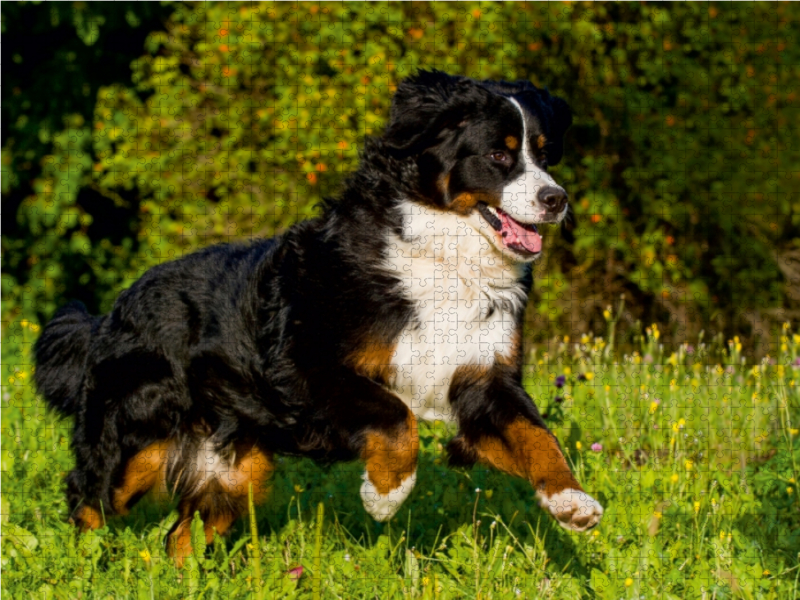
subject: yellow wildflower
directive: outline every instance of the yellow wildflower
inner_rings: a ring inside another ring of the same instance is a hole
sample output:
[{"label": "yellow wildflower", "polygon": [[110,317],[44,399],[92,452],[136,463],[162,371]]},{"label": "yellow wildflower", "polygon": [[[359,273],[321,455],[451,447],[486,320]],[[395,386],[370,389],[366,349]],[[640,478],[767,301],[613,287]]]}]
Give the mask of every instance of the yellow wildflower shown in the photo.
[{"label": "yellow wildflower", "polygon": [[678,482],[679,480],[679,476],[676,474],[672,474],[672,477],[671,475],[670,480],[673,484]]},{"label": "yellow wildflower", "polygon": [[582,449],[582,445],[580,441],[577,441],[576,444],[576,449],[580,451]]},{"label": "yellow wildflower", "polygon": [[688,471],[692,470],[694,464],[692,460],[686,460],[685,463],[685,469]]},{"label": "yellow wildflower", "polygon": [[632,578],[629,577],[628,579],[627,577],[624,583],[626,587],[628,587],[632,586],[634,582]]},{"label": "yellow wildflower", "polygon": [[700,508],[700,503],[699,501],[695,501],[693,504],[694,512],[697,513],[699,512]]}]

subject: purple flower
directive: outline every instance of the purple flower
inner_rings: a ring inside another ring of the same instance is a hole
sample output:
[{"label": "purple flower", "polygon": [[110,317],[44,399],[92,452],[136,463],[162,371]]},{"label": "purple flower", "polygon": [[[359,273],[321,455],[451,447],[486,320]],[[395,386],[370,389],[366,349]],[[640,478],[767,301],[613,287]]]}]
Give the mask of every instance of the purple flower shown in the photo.
[{"label": "purple flower", "polygon": [[566,376],[565,375],[561,375],[556,378],[555,383],[556,388],[561,389],[565,384],[566,380]]},{"label": "purple flower", "polygon": [[603,448],[602,444],[596,442],[591,445],[591,450],[594,452],[600,452],[604,449]]},{"label": "purple flower", "polygon": [[560,396],[556,396],[554,399],[555,402],[558,403],[562,403],[564,400],[564,398]]},{"label": "purple flower", "polygon": [[586,381],[587,379],[585,374],[582,373],[577,376],[578,381]]},{"label": "purple flower", "polygon": [[687,344],[686,347],[686,351],[687,355],[692,355],[694,352],[695,351],[693,346],[689,344]]},{"label": "purple flower", "polygon": [[796,358],[793,363],[793,366],[798,367],[800,367],[800,356]]}]

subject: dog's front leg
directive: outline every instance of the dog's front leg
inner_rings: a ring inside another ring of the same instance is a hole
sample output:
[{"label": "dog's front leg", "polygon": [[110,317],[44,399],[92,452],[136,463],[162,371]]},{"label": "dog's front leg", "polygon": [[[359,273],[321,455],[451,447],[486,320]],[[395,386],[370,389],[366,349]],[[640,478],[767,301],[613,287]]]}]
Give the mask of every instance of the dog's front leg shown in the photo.
[{"label": "dog's front leg", "polygon": [[340,439],[339,445],[348,447],[351,452],[366,462],[360,493],[366,511],[377,521],[386,521],[393,517],[413,489],[416,481],[417,458],[419,446],[417,422],[411,411],[398,397],[370,379],[355,373],[342,371],[309,379],[315,382],[335,381],[336,385],[313,390],[324,402],[323,423],[318,426],[319,431],[327,430],[323,437],[328,440]]},{"label": "dog's front leg", "polygon": [[485,368],[471,367],[457,373],[450,390],[450,400],[458,416],[459,434],[447,445],[451,465],[468,466],[478,461],[510,474],[527,479],[534,487],[540,504],[565,528],[576,531],[585,531],[595,526],[602,519],[603,507],[585,492],[571,471],[555,437],[545,425],[532,400],[523,389],[516,369],[502,365]]}]

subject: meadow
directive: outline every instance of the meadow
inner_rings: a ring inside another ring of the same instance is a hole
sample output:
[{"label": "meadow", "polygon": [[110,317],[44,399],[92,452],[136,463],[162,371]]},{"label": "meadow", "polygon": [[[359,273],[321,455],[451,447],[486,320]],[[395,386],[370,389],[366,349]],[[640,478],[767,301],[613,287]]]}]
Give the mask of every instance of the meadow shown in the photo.
[{"label": "meadow", "polygon": [[441,422],[421,426],[422,449],[417,487],[393,521],[377,524],[364,512],[358,495],[362,466],[354,462],[323,470],[307,460],[280,458],[268,501],[238,523],[230,535],[207,546],[196,536],[195,555],[178,571],[164,552],[163,537],[177,517],[174,507],[143,500],[128,517],[111,519],[102,529],[79,536],[67,521],[62,481],[72,462],[68,447],[69,423],[46,411],[33,389],[27,356],[40,327],[25,320],[5,324],[2,371],[2,591],[10,598],[128,598],[132,599],[211,598],[748,598],[800,598],[800,517],[796,480],[800,463],[800,336],[785,326],[775,339],[774,353],[755,364],[742,356],[740,340],[696,340],[672,349],[663,347],[657,325],[648,328],[623,350],[614,344],[615,315],[606,310],[608,333],[601,338],[560,339],[531,352],[524,382],[562,444],[584,487],[606,507],[601,525],[586,535],[561,530],[536,504],[529,484],[479,466],[469,471],[448,469],[442,449],[455,429]]}]

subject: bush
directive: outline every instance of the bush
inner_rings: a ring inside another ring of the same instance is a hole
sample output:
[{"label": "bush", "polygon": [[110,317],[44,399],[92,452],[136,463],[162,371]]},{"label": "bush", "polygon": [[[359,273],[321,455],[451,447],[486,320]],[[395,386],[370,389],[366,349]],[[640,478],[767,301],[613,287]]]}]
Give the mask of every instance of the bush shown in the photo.
[{"label": "bush", "polygon": [[576,218],[560,232],[546,231],[548,253],[537,271],[532,336],[541,341],[554,334],[603,330],[603,311],[624,293],[630,299],[619,332],[634,331],[636,319],[673,323],[663,335],[683,340],[702,329],[767,335],[771,322],[800,314],[792,260],[800,260],[800,204],[791,174],[799,153],[791,125],[797,121],[796,78],[800,47],[789,42],[797,26],[792,5],[450,3],[205,3],[176,6],[166,31],[150,34],[143,56],[133,63],[133,84],[101,87],[92,123],[76,119],[58,136],[31,193],[16,215],[31,244],[4,240],[4,264],[24,264],[6,299],[36,308],[43,319],[69,297],[80,297],[98,310],[108,310],[116,294],[150,266],[215,242],[271,235],[315,213],[315,205],[355,168],[362,137],[381,132],[397,81],[419,68],[435,68],[480,78],[528,78],[567,99],[577,113],[564,160],[553,172],[571,195]]}]

